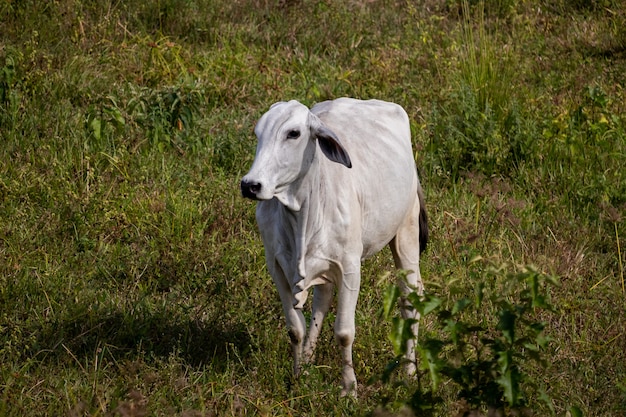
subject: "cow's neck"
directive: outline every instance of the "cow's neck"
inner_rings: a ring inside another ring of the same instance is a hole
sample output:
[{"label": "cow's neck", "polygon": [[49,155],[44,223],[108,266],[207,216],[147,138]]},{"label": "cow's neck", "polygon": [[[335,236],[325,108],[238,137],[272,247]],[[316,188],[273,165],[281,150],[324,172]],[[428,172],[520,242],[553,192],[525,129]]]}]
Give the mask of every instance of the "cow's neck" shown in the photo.
[{"label": "cow's neck", "polygon": [[[291,282],[296,308],[302,308],[308,296],[308,289],[312,286],[328,281],[328,276],[326,272],[330,266],[329,260],[325,253],[324,243],[328,240],[321,235],[328,232],[323,224],[325,217],[332,214],[328,212],[329,205],[327,189],[328,191],[330,184],[326,184],[327,178],[323,163],[315,160],[303,178],[292,188],[294,192],[285,201],[291,202],[291,206],[286,204],[281,200],[285,208],[293,233],[295,253],[291,261],[295,263]],[[298,207],[296,212],[292,207]]]},{"label": "cow's neck", "polygon": [[295,240],[295,244],[297,256],[297,274],[302,278],[312,271],[306,271],[305,259],[308,254],[306,249],[311,247],[310,242],[321,230],[323,215],[326,211],[322,206],[327,200],[326,190],[328,189],[323,164],[316,155],[304,176],[290,186],[286,192],[277,197],[289,213],[288,215]]}]

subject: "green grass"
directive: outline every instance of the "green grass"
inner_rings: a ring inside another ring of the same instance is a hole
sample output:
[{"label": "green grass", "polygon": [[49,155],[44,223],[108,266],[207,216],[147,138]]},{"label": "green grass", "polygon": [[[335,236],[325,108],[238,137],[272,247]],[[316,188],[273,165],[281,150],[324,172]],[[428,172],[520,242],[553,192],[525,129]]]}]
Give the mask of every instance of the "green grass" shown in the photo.
[{"label": "green grass", "polygon": [[[382,406],[395,413],[414,389],[366,382],[381,375],[394,354],[387,337],[391,327],[380,315],[387,280],[378,281],[393,265],[388,251],[365,263],[354,353],[361,390],[358,402],[339,398],[339,355],[332,336],[331,317],[320,342],[317,362],[300,381],[291,380],[289,348],[278,297],[264,266],[263,250],[254,221],[254,204],[239,197],[238,182],[252,162],[256,143],[252,131],[255,121],[275,101],[296,98],[308,105],[339,96],[386,99],[404,105],[412,121],[414,143],[430,214],[432,240],[421,266],[427,287],[446,300],[472,295],[476,279],[467,262],[478,254],[494,264],[535,265],[538,270],[560,277],[560,285],[549,290],[556,313],[541,317],[552,340],[547,368],[530,363],[525,371],[546,388],[558,416],[577,406],[586,416],[617,416],[626,414],[626,295],[624,291],[626,184],[626,11],[619,1],[436,2],[287,0],[195,1],[191,0],[127,1],[0,1],[0,415],[190,415],[365,415]],[[463,407],[445,385],[438,393],[448,402],[435,413],[444,417]],[[529,399],[537,416],[550,413],[538,399]],[[433,322],[424,322],[424,332],[434,331]]]}]

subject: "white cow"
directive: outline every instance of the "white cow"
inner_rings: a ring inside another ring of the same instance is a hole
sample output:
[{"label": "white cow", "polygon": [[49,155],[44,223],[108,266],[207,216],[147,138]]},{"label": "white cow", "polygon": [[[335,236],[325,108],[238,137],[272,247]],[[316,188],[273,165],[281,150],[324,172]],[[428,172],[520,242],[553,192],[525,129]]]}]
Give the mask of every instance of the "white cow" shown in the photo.
[{"label": "white cow", "polygon": [[[399,282],[405,296],[414,289],[421,293],[423,287],[419,269],[420,252],[425,248],[428,234],[426,212],[412,151],[409,120],[403,108],[396,104],[375,100],[363,101],[345,98],[319,103],[311,109],[296,101],[275,103],[261,118],[255,128],[258,144],[252,169],[241,181],[242,196],[262,201],[257,204],[256,217],[264,244],[267,267],[279,291],[291,341],[295,376],[300,375],[301,363],[311,361],[322,323],[330,305],[335,286],[339,291],[334,333],[343,355],[342,394],[356,395],[357,383],[352,360],[352,347],[355,334],[355,310],[361,281],[360,270],[362,260],[376,253],[389,243],[397,267],[409,271],[406,282]],[[314,286],[311,322],[305,339],[307,325],[302,310],[309,290]],[[415,372],[414,340],[407,347],[407,371],[411,374]],[[408,306],[401,306],[404,318],[417,318],[417,312]]]}]

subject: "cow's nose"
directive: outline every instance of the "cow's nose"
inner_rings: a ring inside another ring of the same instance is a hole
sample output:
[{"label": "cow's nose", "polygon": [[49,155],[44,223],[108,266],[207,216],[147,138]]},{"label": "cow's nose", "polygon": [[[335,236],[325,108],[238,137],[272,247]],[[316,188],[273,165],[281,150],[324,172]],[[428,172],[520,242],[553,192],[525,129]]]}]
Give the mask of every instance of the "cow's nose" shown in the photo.
[{"label": "cow's nose", "polygon": [[244,180],[241,181],[241,190],[243,197],[249,198],[254,200],[258,199],[257,195],[261,190],[262,187],[260,183],[252,181]]}]

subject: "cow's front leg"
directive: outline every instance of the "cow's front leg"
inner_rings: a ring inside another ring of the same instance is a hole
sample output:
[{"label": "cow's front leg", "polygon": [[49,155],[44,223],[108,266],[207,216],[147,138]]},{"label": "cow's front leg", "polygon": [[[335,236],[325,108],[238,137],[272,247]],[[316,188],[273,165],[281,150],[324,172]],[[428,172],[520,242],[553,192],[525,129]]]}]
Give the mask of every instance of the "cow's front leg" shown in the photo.
[{"label": "cow's front leg", "polygon": [[329,283],[316,286],[314,289],[312,311],[311,321],[309,325],[309,330],[305,344],[303,357],[305,362],[311,362],[314,358],[314,353],[319,335],[322,327],[323,321],[328,311],[332,301],[333,289],[333,284]]},{"label": "cow's front leg", "polygon": [[343,362],[342,377],[342,396],[350,395],[356,397],[357,393],[357,382],[352,357],[352,348],[355,336],[355,313],[360,285],[360,272],[344,274],[338,294],[337,315],[335,322],[335,337],[340,348]]},{"label": "cow's front leg", "polygon": [[301,310],[294,307],[292,292],[291,287],[282,269],[278,264],[267,263],[275,267],[269,269],[279,293],[286,321],[287,329],[291,344],[293,363],[293,372],[295,377],[300,376],[304,340],[306,331],[306,321]]},{"label": "cow's front leg", "polygon": [[296,378],[300,376],[303,356],[303,345],[306,329],[306,322],[303,314],[300,309],[294,309],[292,305],[289,310],[285,310],[288,333],[291,343],[293,363],[293,373]]}]

